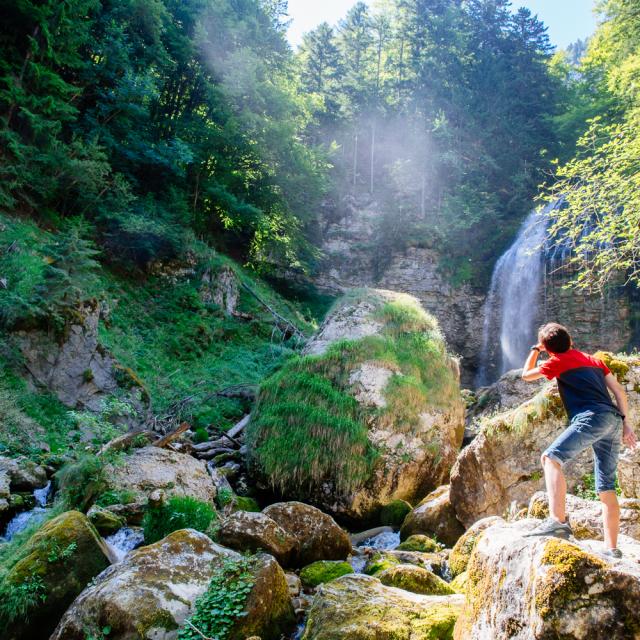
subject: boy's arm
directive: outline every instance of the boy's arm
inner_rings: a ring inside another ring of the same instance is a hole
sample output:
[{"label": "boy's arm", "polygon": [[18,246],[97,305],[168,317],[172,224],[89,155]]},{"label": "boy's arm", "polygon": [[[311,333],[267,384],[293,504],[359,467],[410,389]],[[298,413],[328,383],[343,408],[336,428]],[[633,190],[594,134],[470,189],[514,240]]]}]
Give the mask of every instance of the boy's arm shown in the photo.
[{"label": "boy's arm", "polygon": [[605,376],[605,381],[609,390],[614,395],[618,409],[625,417],[623,421],[623,435],[622,440],[625,445],[633,449],[637,446],[637,439],[633,429],[632,429],[628,415],[628,405],[626,392],[615,376],[611,372]]},{"label": "boy's arm", "polygon": [[545,377],[537,366],[537,361],[540,352],[544,350],[543,346],[539,344],[536,349],[532,349],[529,354],[523,368],[522,379],[526,381],[533,381]]}]

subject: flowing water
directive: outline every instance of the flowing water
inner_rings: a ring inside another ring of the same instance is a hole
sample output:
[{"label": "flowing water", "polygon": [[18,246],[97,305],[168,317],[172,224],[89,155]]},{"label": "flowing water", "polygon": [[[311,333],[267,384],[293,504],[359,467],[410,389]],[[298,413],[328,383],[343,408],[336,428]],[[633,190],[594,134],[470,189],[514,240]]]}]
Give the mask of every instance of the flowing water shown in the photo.
[{"label": "flowing water", "polygon": [[476,382],[477,386],[484,386],[493,382],[505,372],[522,366],[527,355],[529,346],[536,341],[536,326],[541,317],[540,293],[542,289],[545,270],[544,248],[546,237],[546,215],[558,205],[553,203],[540,210],[533,210],[525,220],[513,244],[500,258],[495,266],[487,299],[485,304],[481,364]]},{"label": "flowing water", "polygon": [[51,482],[48,482],[46,486],[42,488],[34,490],[35,507],[31,510],[22,512],[13,517],[7,526],[3,536],[0,536],[0,541],[6,542],[10,541],[13,537],[31,525],[36,523],[44,519],[47,509],[47,505],[51,491]]},{"label": "flowing water", "polygon": [[118,562],[121,562],[127,555],[131,551],[141,546],[144,542],[144,534],[142,528],[128,527],[123,527],[113,534],[105,538],[105,542],[110,546]]}]

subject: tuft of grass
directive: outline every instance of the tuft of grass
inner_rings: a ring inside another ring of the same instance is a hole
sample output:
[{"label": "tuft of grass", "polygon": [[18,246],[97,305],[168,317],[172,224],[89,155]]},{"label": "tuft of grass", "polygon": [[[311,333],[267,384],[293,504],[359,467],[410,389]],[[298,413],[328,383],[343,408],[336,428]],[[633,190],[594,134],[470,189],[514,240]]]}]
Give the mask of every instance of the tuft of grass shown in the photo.
[{"label": "tuft of grass", "polygon": [[173,496],[165,503],[159,506],[149,508],[145,515],[143,523],[145,543],[150,544],[162,539],[174,531],[189,528],[204,532],[208,529],[213,520],[217,517],[215,509],[209,504],[190,497]]},{"label": "tuft of grass", "polygon": [[[352,302],[356,296],[367,296],[374,308],[372,316],[384,323],[381,333],[358,340],[336,342],[322,355],[295,358],[264,383],[247,434],[253,461],[270,480],[274,488],[284,492],[301,487],[311,491],[319,489],[324,482],[331,481],[339,492],[350,492],[360,487],[370,476],[379,454],[368,438],[369,428],[373,421],[380,426],[406,432],[416,428],[420,415],[427,407],[449,407],[460,401],[458,380],[448,358],[443,340],[436,323],[411,297],[401,296],[390,302],[375,292],[369,294],[366,290],[351,294],[345,299]],[[386,408],[365,407],[355,400],[349,379],[352,372],[364,362],[380,365],[394,372],[384,391]],[[343,300],[337,303],[338,307],[347,303]]]}]

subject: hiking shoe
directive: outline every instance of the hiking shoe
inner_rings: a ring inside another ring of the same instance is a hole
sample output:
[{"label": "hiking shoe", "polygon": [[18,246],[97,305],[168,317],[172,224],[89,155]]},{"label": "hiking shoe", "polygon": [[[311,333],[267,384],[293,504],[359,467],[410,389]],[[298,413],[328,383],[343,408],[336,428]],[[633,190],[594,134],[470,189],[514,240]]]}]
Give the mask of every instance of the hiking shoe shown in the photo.
[{"label": "hiking shoe", "polygon": [[623,557],[623,553],[617,548],[613,548],[615,549],[608,549],[604,551],[603,555],[604,555],[609,558],[616,559],[620,559]]},{"label": "hiking shoe", "polygon": [[562,523],[552,518],[546,518],[543,522],[530,532],[524,535],[524,537],[539,537],[548,536],[560,538],[567,540],[574,534],[568,522]]}]

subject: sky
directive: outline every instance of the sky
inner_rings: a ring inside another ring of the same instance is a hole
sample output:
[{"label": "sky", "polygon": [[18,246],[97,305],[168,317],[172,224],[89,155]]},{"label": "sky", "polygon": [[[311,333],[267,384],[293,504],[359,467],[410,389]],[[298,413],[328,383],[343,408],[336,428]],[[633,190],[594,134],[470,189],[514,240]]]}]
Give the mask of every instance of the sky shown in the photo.
[{"label": "sky", "polygon": [[[526,6],[549,26],[549,33],[552,43],[561,48],[565,47],[578,39],[587,37],[595,31],[596,20],[592,10],[593,0],[512,0],[514,7]],[[334,24],[345,15],[349,8],[355,4],[355,0],[288,0],[289,14],[292,21],[289,31],[289,39],[292,45],[296,46],[301,43],[302,35],[324,21]]]}]

